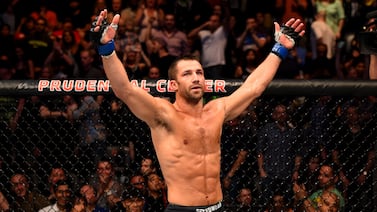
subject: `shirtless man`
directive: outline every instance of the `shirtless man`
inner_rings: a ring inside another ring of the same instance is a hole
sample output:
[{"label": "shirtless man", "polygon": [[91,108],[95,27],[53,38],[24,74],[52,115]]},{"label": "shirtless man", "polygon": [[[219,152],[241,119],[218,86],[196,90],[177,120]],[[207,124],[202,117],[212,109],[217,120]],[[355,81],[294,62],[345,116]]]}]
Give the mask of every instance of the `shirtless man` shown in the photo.
[{"label": "shirtless man", "polygon": [[253,100],[261,95],[273,78],[280,63],[288,54],[288,49],[293,48],[296,39],[304,34],[304,25],[300,20],[292,19],[285,23],[284,29],[275,23],[276,38],[278,42],[274,47],[272,53],[266,59],[246,80],[243,85],[230,95],[226,97],[215,99],[204,105],[203,97],[205,85],[204,71],[201,65],[195,58],[184,58],[174,62],[169,70],[169,85],[175,92],[175,102],[171,103],[165,99],[152,96],[144,90],[131,84],[121,62],[114,51],[113,42],[120,16],[116,14],[107,28],[101,33],[103,21],[107,15],[107,11],[103,10],[99,15],[92,31],[100,35],[99,53],[102,57],[104,68],[115,95],[127,104],[131,111],[139,118],[147,123],[151,131],[152,139],[168,190],[168,198],[169,204],[166,211],[221,211],[223,196],[220,181],[220,140],[223,123],[239,116]]}]

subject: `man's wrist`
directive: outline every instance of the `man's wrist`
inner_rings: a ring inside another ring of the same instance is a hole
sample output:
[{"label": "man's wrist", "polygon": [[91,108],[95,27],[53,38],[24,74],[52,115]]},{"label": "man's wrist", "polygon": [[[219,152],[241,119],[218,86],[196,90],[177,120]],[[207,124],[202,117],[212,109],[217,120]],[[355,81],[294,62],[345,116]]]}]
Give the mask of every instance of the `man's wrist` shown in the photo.
[{"label": "man's wrist", "polygon": [[112,54],[114,52],[115,48],[114,40],[112,40],[106,43],[107,44],[99,45],[98,47],[98,51],[99,55],[104,56],[108,56]]},{"label": "man's wrist", "polygon": [[275,43],[271,51],[273,53],[279,57],[283,60],[287,57],[289,53],[289,49],[285,47],[279,43]]}]

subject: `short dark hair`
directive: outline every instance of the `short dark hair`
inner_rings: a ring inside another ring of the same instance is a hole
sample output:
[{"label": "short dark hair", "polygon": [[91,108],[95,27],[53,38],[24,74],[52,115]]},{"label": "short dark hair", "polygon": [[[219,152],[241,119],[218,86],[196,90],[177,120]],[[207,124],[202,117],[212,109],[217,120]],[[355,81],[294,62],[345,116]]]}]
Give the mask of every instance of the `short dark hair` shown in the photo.
[{"label": "short dark hair", "polygon": [[54,191],[54,194],[56,192],[58,187],[62,185],[68,185],[68,186],[71,190],[71,184],[66,180],[60,180],[56,182],[53,187]]},{"label": "short dark hair", "polygon": [[180,61],[189,60],[194,60],[199,61],[199,59],[194,55],[185,55],[178,58],[174,61],[171,64],[168,70],[168,76],[170,80],[175,80],[177,76],[177,66]]}]

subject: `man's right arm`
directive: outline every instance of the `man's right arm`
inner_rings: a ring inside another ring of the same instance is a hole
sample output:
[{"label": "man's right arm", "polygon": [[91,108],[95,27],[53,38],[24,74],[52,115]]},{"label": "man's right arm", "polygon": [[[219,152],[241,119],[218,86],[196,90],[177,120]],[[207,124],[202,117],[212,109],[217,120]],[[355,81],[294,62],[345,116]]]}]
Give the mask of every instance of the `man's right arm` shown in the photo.
[{"label": "man's right arm", "polygon": [[[132,84],[131,83],[127,75],[127,73],[122,63],[116,54],[115,50],[111,48],[107,52],[113,51],[108,55],[99,53],[102,55],[102,59],[103,65],[106,75],[110,82],[112,90],[117,97],[124,102],[137,117],[151,125],[158,110],[163,107],[161,103],[157,103],[158,99],[155,98],[146,91]],[[119,21],[120,16],[118,14],[114,16],[110,25],[101,36],[101,43],[102,47],[108,45],[114,39]],[[99,14],[97,21],[94,31],[98,32],[100,25],[107,15],[107,11],[105,10]]]}]

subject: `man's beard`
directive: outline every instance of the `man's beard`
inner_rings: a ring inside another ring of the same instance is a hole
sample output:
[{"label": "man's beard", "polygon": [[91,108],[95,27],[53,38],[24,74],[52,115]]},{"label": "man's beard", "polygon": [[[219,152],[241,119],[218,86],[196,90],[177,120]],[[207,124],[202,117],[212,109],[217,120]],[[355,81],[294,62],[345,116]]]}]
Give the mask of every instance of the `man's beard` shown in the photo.
[{"label": "man's beard", "polygon": [[203,92],[202,92],[199,94],[193,94],[189,92],[187,92],[186,99],[189,103],[196,104],[201,100],[203,96]]}]

